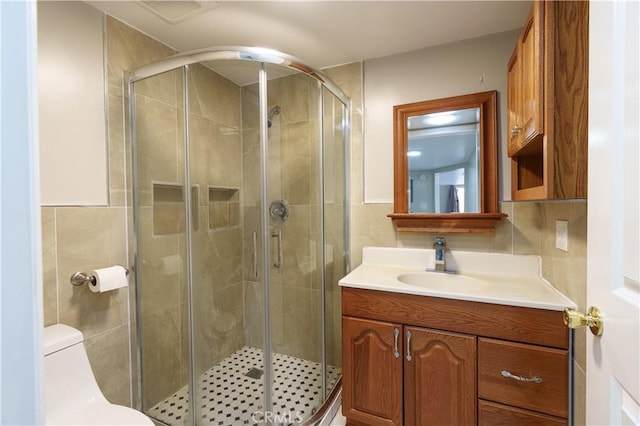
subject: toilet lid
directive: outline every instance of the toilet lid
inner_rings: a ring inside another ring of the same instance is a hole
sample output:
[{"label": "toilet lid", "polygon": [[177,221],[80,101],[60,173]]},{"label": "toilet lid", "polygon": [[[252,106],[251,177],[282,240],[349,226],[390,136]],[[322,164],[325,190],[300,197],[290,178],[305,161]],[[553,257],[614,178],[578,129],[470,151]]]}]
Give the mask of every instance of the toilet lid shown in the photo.
[{"label": "toilet lid", "polygon": [[112,404],[100,401],[96,401],[88,404],[82,409],[57,416],[55,419],[47,419],[46,425],[89,425],[150,426],[155,425],[149,418],[140,412],[131,408],[119,405]]}]

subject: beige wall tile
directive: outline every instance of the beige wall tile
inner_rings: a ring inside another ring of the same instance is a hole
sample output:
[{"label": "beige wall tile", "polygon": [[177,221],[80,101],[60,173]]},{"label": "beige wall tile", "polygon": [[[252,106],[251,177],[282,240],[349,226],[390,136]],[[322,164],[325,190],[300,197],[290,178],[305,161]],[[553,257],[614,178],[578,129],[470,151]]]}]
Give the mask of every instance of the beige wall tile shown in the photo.
[{"label": "beige wall tile", "polygon": [[128,323],[128,292],[126,288],[103,293],[92,293],[87,286],[75,287],[69,283],[69,277],[76,271],[89,271],[118,264],[128,267],[126,263],[124,226],[125,216],[125,208],[56,208],[56,228],[59,293],[59,322],[81,329],[86,338]]},{"label": "beige wall tile", "polygon": [[166,398],[186,384],[181,379],[181,366],[183,362],[182,356],[183,352],[181,346],[181,318],[179,307],[178,306],[141,319],[141,323],[142,361],[141,366],[142,378],[145,388],[143,394],[143,408],[149,408]]},{"label": "beige wall tile", "polygon": [[98,385],[105,396],[111,403],[131,406],[130,389],[131,391],[130,362],[129,328],[126,324],[86,339],[84,343],[91,366]]},{"label": "beige wall tile", "polygon": [[134,29],[111,17],[107,17],[106,25],[107,45],[108,83],[118,86],[122,86],[122,71],[131,70],[169,56],[176,52]]},{"label": "beige wall tile", "polygon": [[122,89],[116,86],[109,85],[108,90],[108,130],[109,170],[109,202],[110,206],[124,206],[125,202],[126,189],[125,184],[125,157],[127,154],[125,150],[124,136],[123,107]]},{"label": "beige wall tile", "polygon": [[42,258],[43,280],[43,306],[44,326],[46,326],[58,323],[58,300],[57,277],[57,263],[55,221],[55,208],[49,207],[43,207],[41,210],[42,236]]},{"label": "beige wall tile", "polygon": [[[178,132],[177,110],[174,108],[145,97],[139,96],[136,98],[137,136],[137,149],[140,160],[138,164],[138,182],[140,191],[149,191],[152,180],[171,183],[180,183],[184,178],[183,174],[179,173],[178,162],[183,163],[182,147],[183,143],[182,134]],[[145,204],[149,201],[143,198],[140,203]]]},{"label": "beige wall tile", "polygon": [[[230,127],[234,129],[240,129],[241,123],[240,87],[234,83],[202,65],[197,64],[190,67],[189,74],[189,111],[193,113],[217,122],[225,127]],[[256,78],[259,70],[256,67]]]},{"label": "beige wall tile", "polygon": [[513,254],[532,254],[539,255],[541,247],[541,238],[543,231],[543,217],[541,203],[533,202],[512,202],[513,213],[511,220],[513,224]]},{"label": "beige wall tile", "polygon": [[351,126],[350,143],[350,182],[349,195],[351,204],[363,204],[364,185],[363,178],[363,145],[362,122],[362,114],[351,114],[350,119]]},{"label": "beige wall tile", "polygon": [[393,204],[363,204],[361,205],[352,205],[350,222],[351,232],[351,267],[352,269],[361,264],[363,247],[372,246],[376,246],[395,247],[397,243],[397,236],[391,220],[386,215],[393,212]]},{"label": "beige wall tile", "polygon": [[323,72],[334,81],[339,88],[350,98],[352,106],[354,112],[362,113],[363,88],[362,81],[362,69],[363,65],[362,62],[354,62],[354,63],[323,69]]}]

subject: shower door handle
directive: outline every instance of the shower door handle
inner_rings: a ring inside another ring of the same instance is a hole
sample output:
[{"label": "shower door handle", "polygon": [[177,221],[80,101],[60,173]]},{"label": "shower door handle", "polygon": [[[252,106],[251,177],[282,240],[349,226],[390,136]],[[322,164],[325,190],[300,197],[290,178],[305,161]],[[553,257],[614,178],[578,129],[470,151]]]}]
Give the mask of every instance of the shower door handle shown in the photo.
[{"label": "shower door handle", "polygon": [[277,259],[273,266],[277,268],[279,273],[283,274],[283,262],[282,239],[282,234],[280,229],[272,230],[271,237],[276,238],[277,244]]},{"label": "shower door handle", "polygon": [[257,279],[258,277],[258,267],[257,246],[257,233],[255,230],[253,233],[253,278]]}]

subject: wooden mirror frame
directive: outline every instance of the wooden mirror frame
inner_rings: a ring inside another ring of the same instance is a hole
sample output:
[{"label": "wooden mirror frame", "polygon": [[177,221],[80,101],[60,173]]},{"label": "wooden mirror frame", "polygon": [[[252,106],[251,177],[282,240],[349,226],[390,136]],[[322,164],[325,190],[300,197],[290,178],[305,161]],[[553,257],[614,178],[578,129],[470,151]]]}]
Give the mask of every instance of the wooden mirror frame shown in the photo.
[{"label": "wooden mirror frame", "polygon": [[[506,214],[499,212],[498,191],[497,94],[497,90],[394,106],[394,213],[388,215],[393,221],[399,231],[450,233],[493,233],[496,225]],[[480,158],[479,163],[480,213],[408,213],[408,161],[407,157],[408,143],[407,121],[409,117],[439,112],[472,108],[480,109]]]}]

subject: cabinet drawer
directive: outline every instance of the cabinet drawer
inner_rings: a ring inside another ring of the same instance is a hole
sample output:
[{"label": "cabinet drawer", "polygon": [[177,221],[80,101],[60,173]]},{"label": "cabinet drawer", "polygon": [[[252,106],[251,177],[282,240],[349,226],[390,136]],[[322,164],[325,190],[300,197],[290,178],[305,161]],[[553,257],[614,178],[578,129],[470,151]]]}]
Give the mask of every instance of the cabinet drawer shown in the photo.
[{"label": "cabinet drawer", "polygon": [[482,400],[478,400],[478,426],[511,426],[515,425],[522,426],[563,426],[567,425],[566,419],[557,418],[543,414]]},{"label": "cabinet drawer", "polygon": [[[483,399],[502,403],[566,418],[568,413],[568,351],[532,345],[516,343],[484,338],[480,338],[478,342],[478,396]],[[508,373],[523,378],[532,378],[536,376],[542,379],[542,383],[536,383],[532,381],[521,381],[511,377],[504,377]]]}]

